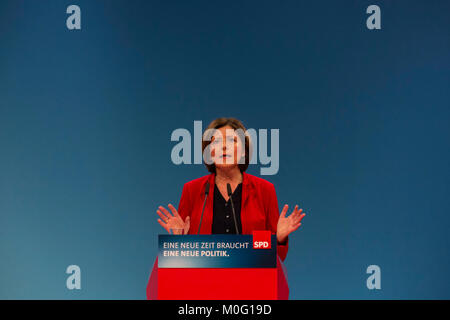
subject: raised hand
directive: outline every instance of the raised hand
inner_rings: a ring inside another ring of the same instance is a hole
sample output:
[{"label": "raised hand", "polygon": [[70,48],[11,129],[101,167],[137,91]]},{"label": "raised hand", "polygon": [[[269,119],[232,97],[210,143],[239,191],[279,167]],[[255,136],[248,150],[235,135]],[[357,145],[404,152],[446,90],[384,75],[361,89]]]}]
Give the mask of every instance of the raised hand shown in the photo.
[{"label": "raised hand", "polygon": [[169,233],[178,234],[187,234],[189,230],[190,224],[190,218],[191,217],[187,216],[184,222],[181,217],[178,213],[176,209],[170,203],[168,206],[171,212],[170,212],[162,206],[159,206],[157,212],[161,219],[158,219],[158,223]]},{"label": "raised hand", "polygon": [[298,205],[296,205],[294,210],[287,218],[286,215],[289,206],[285,205],[280,215],[277,225],[277,240],[280,244],[286,241],[288,235],[299,228],[301,224],[301,221],[305,215],[304,213],[302,214],[303,209],[298,209]]}]

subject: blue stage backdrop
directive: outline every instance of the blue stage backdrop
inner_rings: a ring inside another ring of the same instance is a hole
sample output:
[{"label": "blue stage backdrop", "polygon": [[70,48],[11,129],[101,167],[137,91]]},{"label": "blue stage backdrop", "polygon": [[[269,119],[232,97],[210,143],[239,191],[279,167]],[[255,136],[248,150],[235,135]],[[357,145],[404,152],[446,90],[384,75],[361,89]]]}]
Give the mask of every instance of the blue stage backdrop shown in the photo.
[{"label": "blue stage backdrop", "polygon": [[[0,5],[0,299],[145,299],[146,284],[158,250],[158,234],[166,233],[157,222],[156,206],[171,203],[177,207],[184,182],[208,174],[203,164],[175,165],[171,159],[171,133],[179,127],[194,132],[194,120],[202,121],[204,127],[217,116],[239,117],[247,128],[279,129],[279,173],[263,177],[276,186],[279,206],[299,204],[307,213],[299,230],[290,236],[290,247],[285,263],[288,273],[291,299],[450,299],[449,109],[450,43],[449,1],[85,1],[29,1],[2,0]],[[81,30],[68,30],[66,9],[73,3],[81,9]],[[374,3],[381,9],[381,29],[368,30],[366,9]],[[68,290],[66,268],[75,264],[81,269],[81,289]],[[367,289],[368,266],[380,266],[381,289]],[[260,163],[249,167],[249,174],[260,175]]]}]

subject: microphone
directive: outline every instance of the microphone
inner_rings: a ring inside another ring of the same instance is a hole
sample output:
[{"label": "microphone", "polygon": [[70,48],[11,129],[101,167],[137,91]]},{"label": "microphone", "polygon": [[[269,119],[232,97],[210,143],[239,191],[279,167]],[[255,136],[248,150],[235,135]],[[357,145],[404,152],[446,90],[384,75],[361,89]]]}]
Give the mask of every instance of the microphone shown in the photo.
[{"label": "microphone", "polygon": [[236,234],[240,235],[237,224],[236,215],[233,202],[232,196],[232,192],[231,187],[229,183],[227,183],[227,192],[229,197],[231,201],[232,210],[234,221],[236,232]]},{"label": "microphone", "polygon": [[198,235],[200,232],[201,227],[203,216],[203,215],[205,208],[207,198],[209,193],[210,185],[209,180],[206,184],[204,194],[205,192],[205,197],[202,210],[201,217],[198,230]]}]

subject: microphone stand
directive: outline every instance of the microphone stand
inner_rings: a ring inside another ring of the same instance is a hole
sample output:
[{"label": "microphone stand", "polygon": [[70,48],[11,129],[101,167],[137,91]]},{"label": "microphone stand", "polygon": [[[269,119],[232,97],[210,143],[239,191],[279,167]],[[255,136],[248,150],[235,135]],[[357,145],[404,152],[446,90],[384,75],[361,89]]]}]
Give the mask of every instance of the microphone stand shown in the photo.
[{"label": "microphone stand", "polygon": [[229,183],[227,183],[227,192],[229,197],[231,201],[232,210],[234,221],[236,232],[236,234],[240,234],[238,229],[236,217],[234,206],[233,202],[232,195],[231,187]]},{"label": "microphone stand", "polygon": [[198,234],[200,234],[201,225],[202,223],[203,215],[205,208],[206,202],[209,192],[210,185],[209,180],[206,184],[204,194],[205,192],[205,197],[202,210],[201,217],[198,230]]}]

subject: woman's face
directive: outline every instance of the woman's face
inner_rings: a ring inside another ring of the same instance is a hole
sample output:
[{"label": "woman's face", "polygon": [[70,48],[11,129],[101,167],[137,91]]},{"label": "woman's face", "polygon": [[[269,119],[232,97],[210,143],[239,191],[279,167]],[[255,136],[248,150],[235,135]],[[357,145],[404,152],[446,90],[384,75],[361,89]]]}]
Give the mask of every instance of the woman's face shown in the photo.
[{"label": "woman's face", "polygon": [[216,129],[214,134],[211,139],[211,157],[217,169],[222,169],[229,168],[238,165],[238,161],[242,158],[244,148],[240,137],[236,133],[236,131],[229,125]]}]

